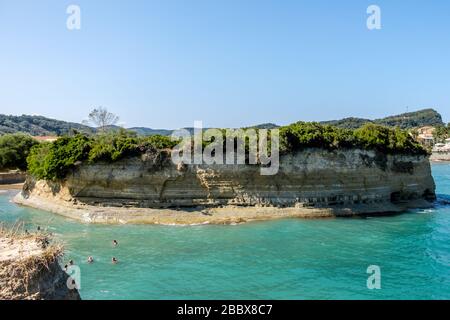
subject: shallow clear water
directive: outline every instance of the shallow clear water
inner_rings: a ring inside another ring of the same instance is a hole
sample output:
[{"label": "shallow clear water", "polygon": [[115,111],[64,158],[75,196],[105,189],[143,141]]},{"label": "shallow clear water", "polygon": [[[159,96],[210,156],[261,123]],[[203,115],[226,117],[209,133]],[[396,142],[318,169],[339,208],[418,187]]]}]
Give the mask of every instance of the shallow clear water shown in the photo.
[{"label": "shallow clear water", "polygon": [[[9,202],[14,193],[4,192],[0,194],[0,221],[14,222],[18,220],[25,221],[31,230],[39,226],[46,227],[66,244],[65,260],[72,259],[81,267],[81,297],[85,299],[325,299],[450,299],[450,207],[439,203],[435,209],[414,211],[395,216],[374,218],[351,218],[312,220],[295,219],[253,223],[235,226],[195,226],[185,227],[163,226],[115,226],[85,225],[49,213],[17,206]],[[450,164],[434,164],[432,169],[440,199],[450,199]],[[366,284],[368,275],[366,271],[369,265],[378,265],[381,269],[381,290],[368,290]],[[96,262],[90,265],[84,262],[89,255],[94,256]],[[111,256],[116,256],[120,261],[116,266],[110,263]],[[118,248],[112,248],[111,240],[116,239],[120,242]]]}]

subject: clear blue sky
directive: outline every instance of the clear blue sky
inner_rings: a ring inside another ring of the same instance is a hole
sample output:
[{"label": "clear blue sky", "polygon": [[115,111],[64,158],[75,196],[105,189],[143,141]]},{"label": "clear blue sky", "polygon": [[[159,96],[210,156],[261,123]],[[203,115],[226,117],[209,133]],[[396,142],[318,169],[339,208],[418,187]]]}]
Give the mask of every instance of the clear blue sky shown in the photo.
[{"label": "clear blue sky", "polygon": [[[125,126],[146,126],[156,128],[176,128],[193,125],[193,120],[202,120],[208,127],[235,127],[267,122],[286,124],[300,120],[324,120],[353,116],[373,118],[420,108],[433,107],[442,113],[445,121],[450,121],[450,1],[368,1],[360,0],[324,1],[204,0],[156,1],[42,0],[38,1],[0,0],[0,114],[37,114],[80,123],[94,106],[103,106],[118,114]],[[366,10],[369,4],[379,4],[382,15],[382,30],[369,31],[366,26]],[[66,27],[66,9],[71,3],[81,6],[81,30],[69,31]]]}]

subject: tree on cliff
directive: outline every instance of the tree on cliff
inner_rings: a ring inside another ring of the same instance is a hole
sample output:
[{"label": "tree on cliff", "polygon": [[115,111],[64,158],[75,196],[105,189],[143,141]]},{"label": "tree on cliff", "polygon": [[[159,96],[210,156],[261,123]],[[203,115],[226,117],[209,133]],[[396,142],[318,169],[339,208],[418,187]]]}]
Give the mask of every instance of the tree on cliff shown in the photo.
[{"label": "tree on cliff", "polygon": [[28,135],[17,133],[19,134],[7,134],[0,137],[0,170],[5,169],[19,169],[24,170],[27,168],[27,164],[26,160],[30,152],[30,150],[33,146],[38,144],[38,142]]},{"label": "tree on cliff", "polygon": [[119,120],[118,116],[110,112],[105,108],[101,107],[97,108],[96,108],[90,112],[88,116],[88,120],[84,122],[90,123],[96,126],[99,130],[103,132],[105,131],[107,127],[115,125]]}]

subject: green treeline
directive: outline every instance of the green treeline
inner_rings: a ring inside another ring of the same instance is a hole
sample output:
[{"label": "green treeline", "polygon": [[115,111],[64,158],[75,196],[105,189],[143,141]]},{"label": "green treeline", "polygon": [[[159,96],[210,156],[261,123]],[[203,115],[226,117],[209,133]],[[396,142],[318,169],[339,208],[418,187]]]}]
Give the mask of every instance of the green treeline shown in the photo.
[{"label": "green treeline", "polygon": [[9,134],[0,136],[0,170],[14,169],[27,170],[27,162],[26,160],[29,154],[32,147],[38,144],[38,142],[28,135],[19,133],[14,134]]},{"label": "green treeline", "polygon": [[52,143],[43,143],[33,147],[28,158],[28,172],[38,179],[60,179],[65,177],[67,173],[79,163],[84,162],[93,163],[101,161],[110,162],[116,161],[125,157],[135,156],[150,150],[172,149],[176,144],[170,137],[157,135],[146,137],[138,137],[135,133],[124,130],[120,130],[106,133],[100,133],[95,135],[89,136],[79,133],[72,136],[65,136]]},{"label": "green treeline", "polygon": [[[139,137],[135,134],[125,130],[114,132],[92,135],[76,134],[72,136],[65,136],[52,143],[42,143],[33,147],[27,160],[29,173],[40,179],[60,179],[65,177],[67,173],[77,165],[84,162],[93,163],[101,161],[112,162],[127,157],[139,155],[151,150],[171,149],[178,143],[167,136],[156,135],[148,137]],[[405,131],[372,124],[367,124],[360,128],[355,130],[339,128],[333,126],[314,123],[298,122],[288,126],[280,127],[280,152],[285,154],[295,152],[307,148],[322,148],[328,150],[358,148],[369,150],[375,150],[383,153],[392,154],[426,155],[427,151],[419,144]],[[209,143],[203,142],[204,147]]]},{"label": "green treeline", "polygon": [[396,128],[391,128],[374,124],[366,124],[356,130],[335,127],[330,125],[322,125],[318,123],[311,123],[299,122],[288,126],[280,128],[280,139],[281,151],[288,152],[297,151],[308,147],[323,148],[331,150],[341,148],[359,148],[367,150],[374,150],[388,154],[401,154],[424,155],[428,152],[417,142],[411,137],[407,131]]}]

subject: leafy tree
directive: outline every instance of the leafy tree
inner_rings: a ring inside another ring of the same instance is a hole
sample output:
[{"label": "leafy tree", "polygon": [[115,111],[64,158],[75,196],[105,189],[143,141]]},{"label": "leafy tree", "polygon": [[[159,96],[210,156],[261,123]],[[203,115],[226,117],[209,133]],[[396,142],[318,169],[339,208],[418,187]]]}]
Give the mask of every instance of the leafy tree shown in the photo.
[{"label": "leafy tree", "polygon": [[27,157],[28,171],[31,174],[35,177],[39,179],[51,179],[55,178],[48,172],[48,166],[46,163],[48,160],[47,156],[49,155],[51,147],[52,147],[52,143],[48,142],[44,142],[31,148],[29,156]]},{"label": "leafy tree", "polygon": [[26,158],[29,154],[30,150],[34,145],[38,144],[38,142],[28,135],[22,134],[7,134],[0,137],[0,169],[15,169],[26,170],[27,166]]},{"label": "leafy tree", "polygon": [[29,172],[38,178],[53,179],[59,179],[64,178],[69,171],[75,167],[75,165],[87,159],[91,148],[89,138],[83,135],[79,134],[72,137],[64,136],[49,145],[45,144],[33,148],[31,153],[27,160]]}]

